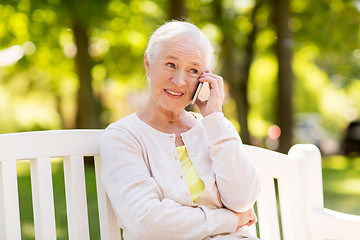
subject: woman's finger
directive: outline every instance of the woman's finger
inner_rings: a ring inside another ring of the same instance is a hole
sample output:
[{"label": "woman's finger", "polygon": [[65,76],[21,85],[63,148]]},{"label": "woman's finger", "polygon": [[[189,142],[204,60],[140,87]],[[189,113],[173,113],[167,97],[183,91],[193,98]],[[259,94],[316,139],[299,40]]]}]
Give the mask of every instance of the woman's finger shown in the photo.
[{"label": "woman's finger", "polygon": [[210,95],[208,99],[205,101],[196,101],[196,105],[197,105],[202,115],[205,116],[215,112],[221,112],[222,110],[222,106],[224,98],[223,79],[219,76],[212,73],[208,70],[204,72],[200,75],[199,81],[202,82],[207,82],[209,86]]},{"label": "woman's finger", "polygon": [[198,80],[201,82],[208,82],[210,90],[210,94],[212,95],[216,94],[217,95],[221,95],[221,94],[223,90],[223,85],[222,81],[215,77],[207,75],[205,75]]},{"label": "woman's finger", "polygon": [[222,88],[223,86],[223,79],[222,77],[212,73],[210,70],[207,70],[206,73],[206,75],[216,80],[218,85],[218,86]]}]

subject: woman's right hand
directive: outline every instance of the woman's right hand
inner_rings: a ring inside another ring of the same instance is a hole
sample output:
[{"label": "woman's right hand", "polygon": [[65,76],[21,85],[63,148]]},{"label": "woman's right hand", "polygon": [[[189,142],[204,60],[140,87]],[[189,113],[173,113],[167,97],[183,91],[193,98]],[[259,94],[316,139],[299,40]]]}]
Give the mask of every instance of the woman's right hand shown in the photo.
[{"label": "woman's right hand", "polygon": [[257,221],[257,217],[255,213],[253,208],[252,208],[248,210],[249,211],[238,213],[240,212],[234,212],[237,218],[237,228],[239,228],[246,225],[246,226],[250,226],[256,223]]},{"label": "woman's right hand", "polygon": [[207,117],[206,116],[216,112],[222,112],[222,107],[224,99],[224,86],[223,79],[222,77],[212,73],[210,70],[207,70],[201,74],[199,80],[199,81],[203,83],[206,82],[209,84],[210,94],[208,100],[203,101],[198,98],[197,97],[196,104],[200,111],[203,117]]}]

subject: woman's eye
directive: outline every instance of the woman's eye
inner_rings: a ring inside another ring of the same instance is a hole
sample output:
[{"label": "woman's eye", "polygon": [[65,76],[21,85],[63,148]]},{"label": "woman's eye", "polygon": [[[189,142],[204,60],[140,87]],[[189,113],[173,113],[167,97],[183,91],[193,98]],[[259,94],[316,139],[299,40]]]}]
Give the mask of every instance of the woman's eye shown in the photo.
[{"label": "woman's eye", "polygon": [[191,69],[190,72],[196,74],[198,73],[198,70],[194,69]]},{"label": "woman's eye", "polygon": [[175,64],[172,63],[168,63],[165,65],[171,68],[175,68]]}]

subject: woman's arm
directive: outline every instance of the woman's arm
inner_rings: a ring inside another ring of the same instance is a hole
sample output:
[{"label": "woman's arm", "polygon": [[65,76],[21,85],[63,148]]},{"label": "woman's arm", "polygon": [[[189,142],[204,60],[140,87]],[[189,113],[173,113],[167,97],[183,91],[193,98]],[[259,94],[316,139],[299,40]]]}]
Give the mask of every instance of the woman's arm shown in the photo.
[{"label": "woman's arm", "polygon": [[256,170],[247,159],[243,147],[241,140],[235,128],[230,121],[227,120],[222,113],[218,112],[201,119],[207,133],[210,152],[210,156],[212,160],[213,169],[216,176],[216,181],[223,204],[229,209],[236,212],[245,212],[251,209],[256,200],[260,190],[260,182]]},{"label": "woman's arm", "polygon": [[201,74],[199,82],[209,82],[210,95],[207,101],[202,101],[198,98],[196,103],[203,117],[202,122],[207,132],[210,150],[210,154],[213,161],[213,168],[216,176],[216,180],[223,204],[228,208],[236,212],[246,212],[253,206],[259,193],[260,183],[254,167],[248,162],[244,153],[241,140],[235,128],[224,116],[222,112],[222,106],[224,98],[224,87],[223,78],[207,70],[207,71]]},{"label": "woman's arm", "polygon": [[105,132],[100,145],[102,161],[102,177],[105,188],[110,200],[115,213],[121,226],[124,226],[133,235],[140,239],[202,239],[208,236],[224,233],[234,232],[238,224],[236,215],[231,211],[227,209],[212,209],[202,206],[194,207],[184,206],[170,199],[164,198],[156,182],[151,176],[142,156],[140,145],[127,131],[111,129]]}]

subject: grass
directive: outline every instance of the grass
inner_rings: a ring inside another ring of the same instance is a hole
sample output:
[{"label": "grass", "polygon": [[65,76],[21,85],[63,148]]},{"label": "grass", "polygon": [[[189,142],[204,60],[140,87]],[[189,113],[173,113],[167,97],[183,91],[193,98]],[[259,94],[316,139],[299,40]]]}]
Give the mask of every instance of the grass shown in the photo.
[{"label": "grass", "polygon": [[[323,180],[325,207],[346,213],[360,215],[360,157],[327,156],[323,158]],[[22,161],[17,163],[18,174],[19,197],[22,239],[26,240],[35,239],[34,234],[33,217],[31,191],[30,169],[28,161]],[[67,230],[66,208],[65,197],[64,182],[63,165],[61,159],[54,159],[52,162],[55,211],[57,237],[60,240],[68,239]],[[94,167],[88,164],[85,169],[89,221],[90,239],[100,239],[98,214],[97,209],[97,203]]]},{"label": "grass", "polygon": [[360,215],[360,156],[347,157],[341,156],[327,156],[329,157],[324,157],[322,162],[323,166],[323,183],[324,193],[325,207],[338,211],[351,214]]}]

